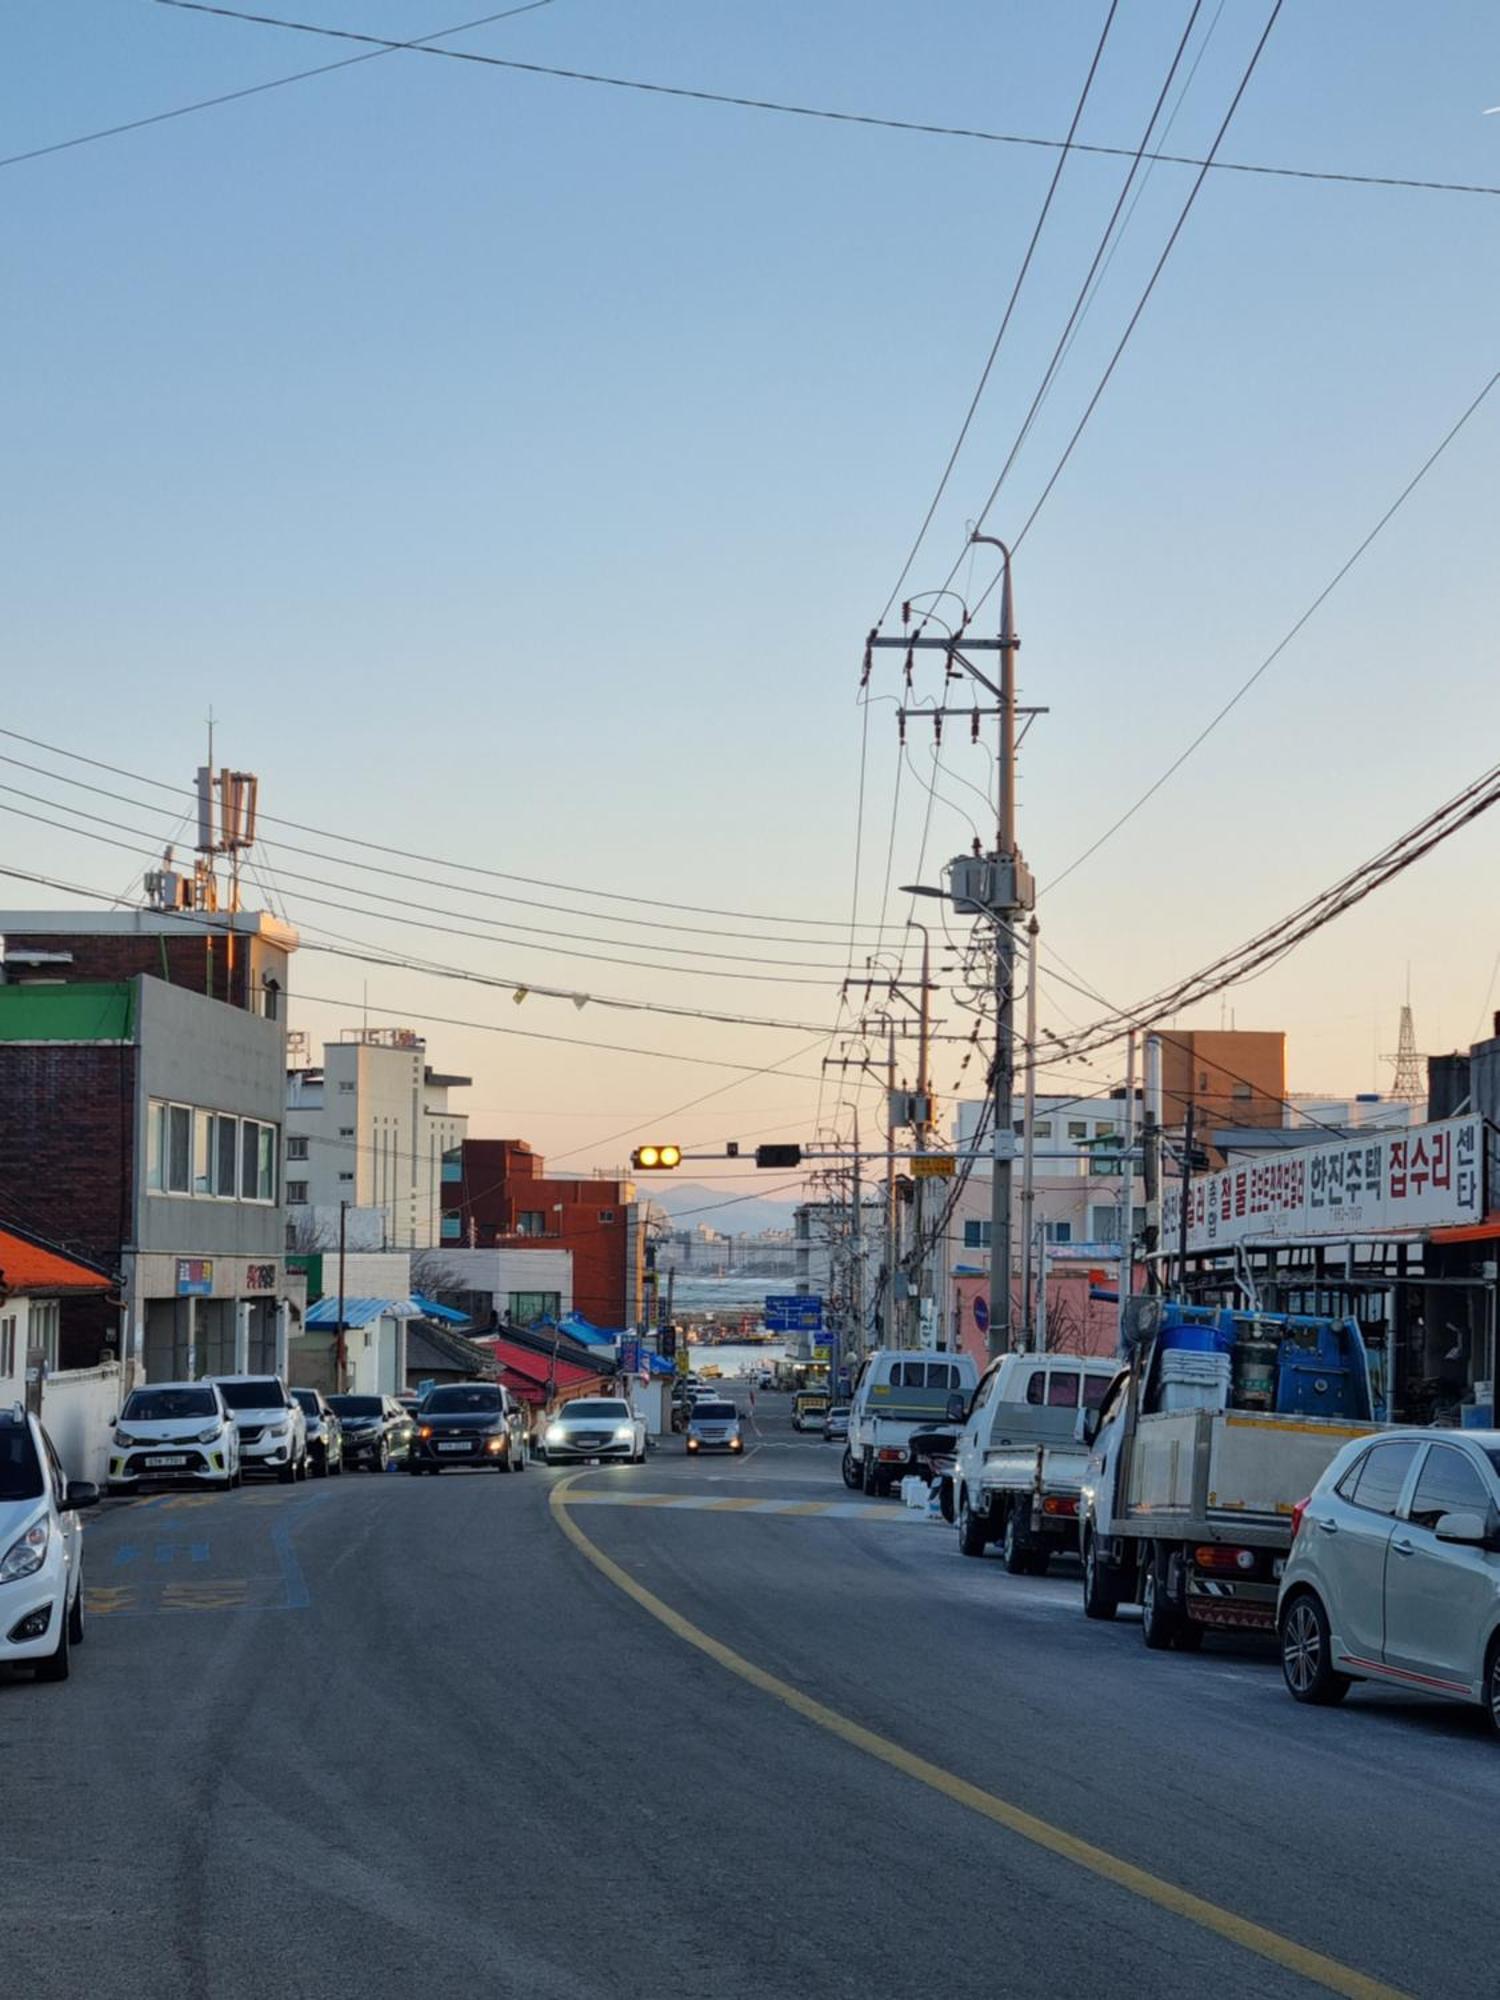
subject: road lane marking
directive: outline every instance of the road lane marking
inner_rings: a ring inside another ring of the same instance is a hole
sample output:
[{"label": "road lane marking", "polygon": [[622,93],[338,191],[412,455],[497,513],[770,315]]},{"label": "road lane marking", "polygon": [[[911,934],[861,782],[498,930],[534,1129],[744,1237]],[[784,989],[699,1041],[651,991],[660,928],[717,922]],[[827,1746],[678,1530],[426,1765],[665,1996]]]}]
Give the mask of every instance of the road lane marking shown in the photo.
[{"label": "road lane marking", "polygon": [[563,1534],[595,1569],[670,1632],[746,1682],[846,1743],[1044,1850],[1144,1900],[1348,2000],[1407,2000],[1401,1991],[1193,1893],[1048,1822],[912,1752],[778,1678],[695,1625],[603,1552],[571,1518],[571,1508],[586,1495],[570,1492],[573,1475],[551,1488],[548,1506]]}]

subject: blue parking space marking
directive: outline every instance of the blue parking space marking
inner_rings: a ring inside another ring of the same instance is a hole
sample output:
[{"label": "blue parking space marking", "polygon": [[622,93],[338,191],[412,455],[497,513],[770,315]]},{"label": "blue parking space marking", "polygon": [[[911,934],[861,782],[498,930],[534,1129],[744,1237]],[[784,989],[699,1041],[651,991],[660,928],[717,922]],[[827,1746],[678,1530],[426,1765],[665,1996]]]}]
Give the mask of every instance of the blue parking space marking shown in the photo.
[{"label": "blue parking space marking", "polygon": [[284,1518],[273,1527],[271,1538],[279,1563],[285,1599],[279,1609],[305,1609],[310,1605],[311,1599],[302,1568],[291,1541],[291,1532],[295,1522],[295,1518]]}]

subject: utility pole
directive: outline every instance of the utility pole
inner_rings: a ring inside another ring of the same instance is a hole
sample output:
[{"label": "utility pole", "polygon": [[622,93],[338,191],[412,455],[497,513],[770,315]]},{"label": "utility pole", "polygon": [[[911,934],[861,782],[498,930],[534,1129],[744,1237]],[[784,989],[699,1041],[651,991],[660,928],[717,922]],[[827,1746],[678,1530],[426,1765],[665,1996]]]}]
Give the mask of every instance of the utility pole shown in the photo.
[{"label": "utility pole", "polygon": [[851,1216],[853,1260],[851,1289],[854,1309],[854,1344],[862,1360],[867,1342],[867,1329],[865,1316],[864,1255],[862,1224],[861,1168],[858,1112],[855,1108],[853,1116],[853,1154],[851,1168],[852,1209]]},{"label": "utility pole", "polygon": [[1041,1345],[1034,1340],[1033,1260],[1045,1260],[1045,1248],[1035,1240],[1035,1157],[1034,1136],[1037,1018],[1037,941],[1039,926],[1033,914],[1027,928],[1028,953],[1023,1130],[1022,1207],[1022,1328],[1028,1344]]},{"label": "utility pole", "polygon": [[1117,1347],[1123,1353],[1127,1302],[1133,1291],[1134,1260],[1133,1203],[1135,1129],[1134,1115],[1135,1095],[1136,1032],[1133,1028],[1127,1036],[1127,1062],[1121,1162],[1122,1185],[1119,1203],[1120,1275],[1118,1286]]},{"label": "utility pole", "polygon": [[882,1320],[884,1344],[889,1347],[903,1346],[900,1306],[897,1296],[897,1278],[900,1259],[900,1223],[895,1160],[895,1087],[896,1083],[895,1032],[893,1024],[888,1031],[888,1050],[886,1076],[887,1130],[886,1173],[886,1281]]},{"label": "utility pole", "polygon": [[[913,923],[922,933],[917,1091],[918,1113],[915,1125],[916,1150],[920,1155],[928,1151],[932,1122],[932,1090],[930,1068],[930,935],[926,926]],[[924,1346],[927,1293],[927,1248],[923,1234],[927,1178],[913,1172],[913,1246],[910,1281],[915,1325],[914,1347]]]},{"label": "utility pole", "polygon": [[345,1294],[346,1272],[346,1233],[348,1202],[341,1199],[339,1219],[338,1260],[338,1318],[335,1359],[336,1388],[340,1393],[347,1389],[346,1299]]},{"label": "utility pole", "polygon": [[1155,1034],[1146,1036],[1144,1056],[1145,1096],[1142,1146],[1146,1220],[1143,1243],[1148,1291],[1155,1295],[1162,1290],[1160,1267],[1161,1201],[1160,1151],[1162,1100],[1161,1040]]},{"label": "utility pole", "polygon": [[1195,1101],[1190,1097],[1186,1112],[1184,1146],[1182,1163],[1177,1276],[1177,1285],[1180,1296],[1186,1297],[1186,1261],[1188,1248],[1190,1189],[1195,1127]]},{"label": "utility pole", "polygon": [[996,1036],[993,1082],[993,1136],[989,1353],[1004,1354],[1013,1346],[1011,1267],[1012,1259],[1012,1222],[1014,1059],[1013,1021],[1015,941],[1010,919],[1017,911],[1018,870],[1015,831],[1015,656],[1018,642],[1014,631],[1010,550],[995,538],[974,534],[971,540],[1000,548],[1003,562],[999,641],[1000,652],[997,874],[1009,878],[991,886],[1000,889],[991,912],[994,925]]}]

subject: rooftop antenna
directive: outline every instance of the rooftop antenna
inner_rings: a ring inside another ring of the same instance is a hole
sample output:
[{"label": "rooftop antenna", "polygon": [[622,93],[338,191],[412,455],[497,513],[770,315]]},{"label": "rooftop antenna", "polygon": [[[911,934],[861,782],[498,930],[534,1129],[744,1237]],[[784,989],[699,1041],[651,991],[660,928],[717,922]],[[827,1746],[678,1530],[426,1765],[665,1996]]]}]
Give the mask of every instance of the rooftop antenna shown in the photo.
[{"label": "rooftop antenna", "polygon": [[1384,1058],[1393,1063],[1392,1095],[1395,1099],[1411,1102],[1422,1100],[1426,1094],[1422,1068],[1422,1059],[1417,1049],[1412,1008],[1410,1000],[1410,966],[1408,962],[1406,999],[1400,1010],[1397,1054]]}]

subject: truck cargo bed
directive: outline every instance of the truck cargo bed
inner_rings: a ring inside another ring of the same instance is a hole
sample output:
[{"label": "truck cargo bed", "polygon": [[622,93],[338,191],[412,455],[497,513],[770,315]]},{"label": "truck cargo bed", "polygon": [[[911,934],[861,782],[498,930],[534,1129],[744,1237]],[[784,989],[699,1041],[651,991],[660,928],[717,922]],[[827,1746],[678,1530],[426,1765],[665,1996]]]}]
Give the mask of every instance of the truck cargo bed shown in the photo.
[{"label": "truck cargo bed", "polygon": [[1131,1442],[1125,1497],[1124,1531],[1152,1535],[1254,1536],[1257,1529],[1281,1540],[1289,1535],[1291,1509],[1306,1495],[1343,1444],[1379,1426],[1335,1420],[1244,1411],[1202,1409],[1141,1415]]}]

